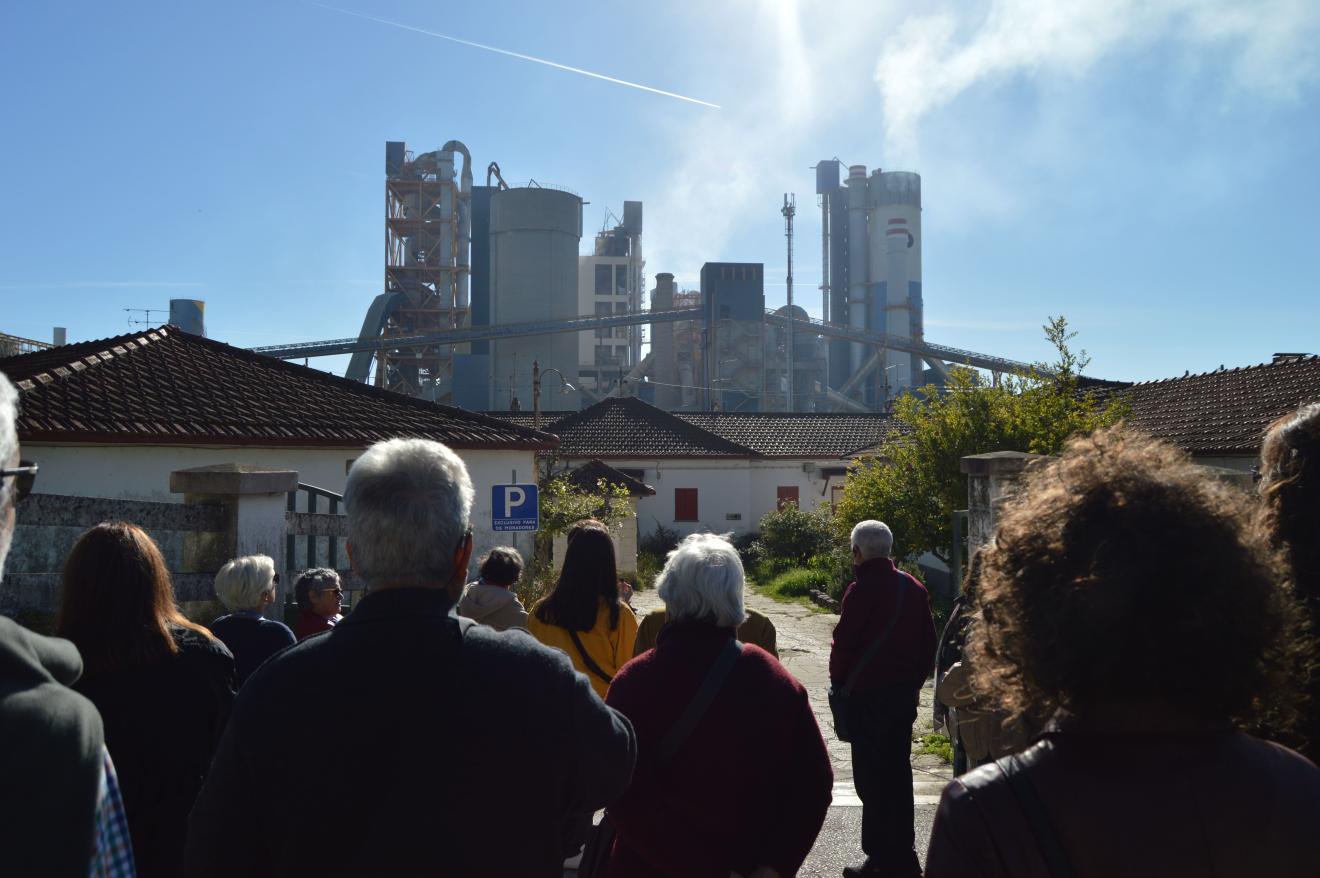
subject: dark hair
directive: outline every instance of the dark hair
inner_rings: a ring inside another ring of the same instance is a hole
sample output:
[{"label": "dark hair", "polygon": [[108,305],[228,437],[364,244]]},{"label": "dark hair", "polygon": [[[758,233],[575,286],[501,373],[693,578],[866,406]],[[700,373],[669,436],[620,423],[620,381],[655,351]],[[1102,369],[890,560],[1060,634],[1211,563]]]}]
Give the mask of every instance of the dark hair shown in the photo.
[{"label": "dark hair", "polygon": [[563,567],[555,586],[536,606],[533,612],[540,621],[559,626],[571,631],[589,631],[595,627],[601,598],[607,600],[610,612],[610,630],[617,628],[619,617],[618,581],[614,543],[605,524],[588,518],[574,524],[568,532]]},{"label": "dark hair", "polygon": [[122,521],[98,524],[81,535],[65,560],[57,634],[76,644],[89,674],[139,667],[180,651],[170,628],[183,627],[213,637],[206,629],[187,620],[176,605],[169,572],[157,544],[139,527]]},{"label": "dark hair", "polygon": [[310,610],[310,591],[315,590],[319,591],[340,586],[341,582],[338,572],[330,568],[312,568],[301,572],[294,583],[294,592],[295,600],[300,608]]},{"label": "dark hair", "polygon": [[496,547],[491,550],[481,562],[479,572],[481,579],[493,585],[508,586],[516,582],[522,574],[523,566],[523,560],[519,552],[513,547]]},{"label": "dark hair", "polygon": [[1314,612],[1320,611],[1320,403],[1313,403],[1279,419],[1270,426],[1262,444],[1261,467],[1262,522],[1279,548],[1285,552],[1298,592]]},{"label": "dark hair", "polygon": [[1267,708],[1286,716],[1272,700],[1287,678],[1298,620],[1296,604],[1280,573],[1279,559],[1247,513],[1249,498],[1199,471],[1181,451],[1119,426],[1070,440],[1061,457],[1032,465],[1016,498],[1009,503],[984,564],[976,599],[980,612],[970,631],[967,649],[978,689],[1017,717],[1047,717],[1059,706],[1082,716],[1093,705],[1107,701],[1157,701],[1207,720],[1255,719]]}]

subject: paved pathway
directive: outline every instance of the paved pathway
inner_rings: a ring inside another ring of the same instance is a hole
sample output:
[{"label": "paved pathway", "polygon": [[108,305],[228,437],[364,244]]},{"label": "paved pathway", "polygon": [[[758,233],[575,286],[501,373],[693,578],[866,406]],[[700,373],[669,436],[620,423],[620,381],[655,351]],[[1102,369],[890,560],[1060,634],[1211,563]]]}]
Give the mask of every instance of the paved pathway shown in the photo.
[{"label": "paved pathway", "polygon": [[[860,802],[853,787],[850,747],[834,736],[828,702],[828,660],[833,627],[838,623],[838,615],[814,612],[801,604],[777,602],[753,592],[747,596],[747,605],[767,615],[775,625],[781,662],[805,685],[832,760],[835,778],[834,801],[817,843],[799,875],[806,876],[839,876],[843,866],[859,863],[863,858],[860,851]],[[935,811],[943,787],[952,776],[951,767],[931,755],[913,755],[913,781],[916,806],[917,849],[923,860]],[[929,732],[931,721],[932,688],[930,682],[922,691],[914,734]],[[632,604],[641,613],[662,605],[654,591],[637,593]]]}]

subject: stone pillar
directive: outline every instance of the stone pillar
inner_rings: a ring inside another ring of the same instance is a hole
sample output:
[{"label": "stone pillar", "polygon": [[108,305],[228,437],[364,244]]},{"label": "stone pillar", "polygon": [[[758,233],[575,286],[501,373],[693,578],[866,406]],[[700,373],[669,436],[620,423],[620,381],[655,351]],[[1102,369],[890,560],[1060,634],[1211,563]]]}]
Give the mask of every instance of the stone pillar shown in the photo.
[{"label": "stone pillar", "polygon": [[991,540],[1004,503],[1015,493],[1027,463],[1042,456],[1023,452],[1001,451],[962,457],[960,464],[961,471],[968,475],[967,537],[969,553]]},{"label": "stone pillar", "polygon": [[[187,533],[184,545],[183,572],[214,573],[230,559],[244,555],[263,554],[274,558],[276,571],[285,570],[285,516],[288,492],[298,488],[298,472],[232,463],[225,463],[170,472],[170,491],[184,495],[184,503],[221,506],[227,510],[227,525],[225,531]],[[277,595],[270,611],[279,619],[291,582],[277,585]],[[186,607],[189,616],[211,611],[207,606]]]}]

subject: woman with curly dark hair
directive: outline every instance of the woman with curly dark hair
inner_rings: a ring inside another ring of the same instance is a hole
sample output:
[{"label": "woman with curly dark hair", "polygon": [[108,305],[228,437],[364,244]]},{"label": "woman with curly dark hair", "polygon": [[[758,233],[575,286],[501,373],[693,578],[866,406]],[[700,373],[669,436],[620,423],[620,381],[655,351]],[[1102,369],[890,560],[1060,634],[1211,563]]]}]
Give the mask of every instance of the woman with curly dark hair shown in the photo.
[{"label": "woman with curly dark hair", "polygon": [[86,671],[74,687],[94,704],[103,718],[106,744],[118,772],[138,875],[147,878],[182,875],[188,815],[207,773],[215,747],[228,717],[235,690],[235,662],[229,650],[205,628],[186,619],[178,608],[166,564],[155,541],[140,527],[123,522],[97,524],[78,539],[64,564],[58,634],[74,642],[82,656]]},{"label": "woman with curly dark hair", "polygon": [[926,876],[1053,876],[1320,875],[1320,837],[1314,830],[1320,807],[1320,770],[1293,751],[1235,730],[1234,721],[1251,717],[1287,674],[1299,614],[1268,540],[1251,523],[1248,498],[1209,478],[1176,449],[1119,427],[1072,440],[1061,456],[1034,467],[1005,513],[987,558],[967,648],[977,688],[1018,716],[1054,716],[1037,742],[1024,752],[997,760],[951,782],[944,791],[931,839]]},{"label": "woman with curly dark hair", "polygon": [[1311,648],[1299,663],[1299,673],[1305,681],[1301,687],[1306,696],[1297,730],[1301,753],[1320,764],[1320,651],[1317,646],[1320,635],[1320,403],[1313,403],[1281,418],[1271,425],[1262,444],[1259,490],[1263,501],[1261,509],[1263,524],[1286,558],[1294,585],[1307,615]]}]

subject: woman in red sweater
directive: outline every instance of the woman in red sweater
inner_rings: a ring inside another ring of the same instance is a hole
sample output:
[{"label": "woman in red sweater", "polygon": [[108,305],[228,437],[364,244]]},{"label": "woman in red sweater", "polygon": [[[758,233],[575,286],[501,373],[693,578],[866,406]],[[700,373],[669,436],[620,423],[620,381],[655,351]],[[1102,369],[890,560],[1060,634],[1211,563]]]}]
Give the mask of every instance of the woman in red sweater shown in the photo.
[{"label": "woman in red sweater", "polygon": [[608,811],[618,830],[607,870],[610,876],[672,876],[726,878],[732,873],[757,877],[794,875],[805,859],[823,823],[831,798],[833,777],[828,754],[804,689],[774,658],[758,647],[745,644],[708,708],[672,758],[661,765],[657,750],[704,682],[717,657],[735,636],[735,629],[745,618],[743,603],[744,573],[737,553],[725,539],[708,533],[688,536],[670,556],[657,582],[670,619],[658,636],[656,648],[628,662],[615,677],[605,701],[631,719],[638,739],[638,758],[631,787]]}]

